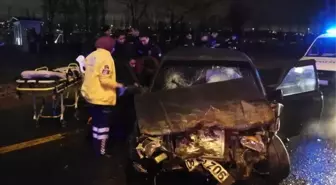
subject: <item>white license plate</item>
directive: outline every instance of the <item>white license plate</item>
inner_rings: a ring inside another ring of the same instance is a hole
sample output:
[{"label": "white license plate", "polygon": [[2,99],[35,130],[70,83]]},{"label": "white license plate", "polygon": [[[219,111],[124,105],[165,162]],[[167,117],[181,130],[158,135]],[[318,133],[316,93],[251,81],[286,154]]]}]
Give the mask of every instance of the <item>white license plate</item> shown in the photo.
[{"label": "white license plate", "polygon": [[212,160],[206,159],[198,159],[200,160],[194,159],[189,159],[185,161],[186,163],[186,165],[189,171],[193,171],[198,165],[202,164],[203,167],[213,175],[213,177],[221,183],[224,183],[226,179],[230,176],[228,172],[218,163]]},{"label": "white license plate", "polygon": [[321,85],[327,86],[329,84],[328,80],[318,80],[320,86]]}]

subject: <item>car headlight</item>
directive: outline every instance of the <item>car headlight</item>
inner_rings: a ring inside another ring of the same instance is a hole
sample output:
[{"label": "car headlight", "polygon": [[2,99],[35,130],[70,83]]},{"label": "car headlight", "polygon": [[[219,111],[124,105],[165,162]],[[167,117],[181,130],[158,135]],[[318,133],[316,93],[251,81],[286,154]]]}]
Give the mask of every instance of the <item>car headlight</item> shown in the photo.
[{"label": "car headlight", "polygon": [[258,152],[262,152],[266,150],[265,146],[261,138],[259,137],[261,136],[243,136],[240,141],[241,144],[245,147]]}]

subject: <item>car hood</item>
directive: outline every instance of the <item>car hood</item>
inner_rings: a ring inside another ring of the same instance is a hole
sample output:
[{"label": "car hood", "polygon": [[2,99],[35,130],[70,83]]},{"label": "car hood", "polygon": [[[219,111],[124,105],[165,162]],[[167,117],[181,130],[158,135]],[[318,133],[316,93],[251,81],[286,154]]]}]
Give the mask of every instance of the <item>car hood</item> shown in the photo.
[{"label": "car hood", "polygon": [[246,79],[237,79],[232,81],[213,83],[184,88],[160,91],[151,93],[146,93],[135,97],[135,105],[139,128],[141,133],[154,136],[185,132],[204,127],[216,127],[222,129],[235,129],[242,130],[274,122],[274,114],[269,104],[261,92],[256,86],[254,81]]}]

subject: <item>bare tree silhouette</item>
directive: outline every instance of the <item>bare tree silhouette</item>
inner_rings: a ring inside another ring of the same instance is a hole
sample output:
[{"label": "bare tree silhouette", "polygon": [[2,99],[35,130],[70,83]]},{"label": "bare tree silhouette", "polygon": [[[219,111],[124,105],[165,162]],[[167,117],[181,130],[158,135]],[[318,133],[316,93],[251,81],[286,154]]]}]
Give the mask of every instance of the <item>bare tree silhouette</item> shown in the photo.
[{"label": "bare tree silhouette", "polygon": [[131,17],[131,23],[133,27],[138,27],[139,25],[139,23],[142,18],[146,13],[148,7],[151,1],[152,0],[117,0],[118,3],[125,5]]}]

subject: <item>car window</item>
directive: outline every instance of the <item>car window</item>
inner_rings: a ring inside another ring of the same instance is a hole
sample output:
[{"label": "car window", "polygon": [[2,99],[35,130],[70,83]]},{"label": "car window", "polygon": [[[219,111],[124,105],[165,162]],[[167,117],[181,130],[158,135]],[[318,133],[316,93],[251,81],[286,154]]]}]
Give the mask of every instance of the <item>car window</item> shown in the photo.
[{"label": "car window", "polygon": [[315,41],[313,45],[309,50],[307,54],[307,56],[312,57],[336,57],[336,37],[330,37],[326,38],[320,38]]},{"label": "car window", "polygon": [[315,69],[313,65],[307,65],[309,66],[296,67],[291,69],[286,76],[281,84],[277,89],[281,89],[283,92],[283,96],[286,96],[298,94],[312,91],[316,90],[316,76]]},{"label": "car window", "polygon": [[165,90],[179,88],[187,87],[209,83],[221,82],[226,81],[247,77],[252,77],[252,70],[246,68],[242,68],[238,66],[229,66],[213,64],[195,65],[167,65],[161,66],[161,68],[154,82],[153,90]]}]

